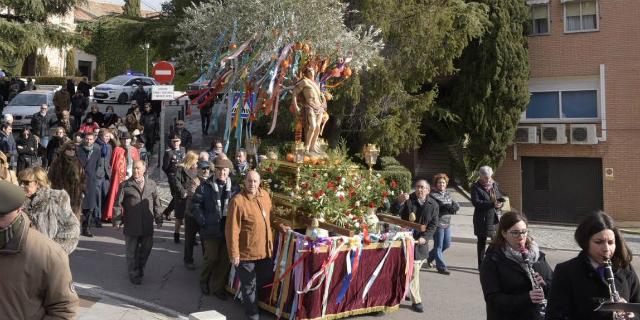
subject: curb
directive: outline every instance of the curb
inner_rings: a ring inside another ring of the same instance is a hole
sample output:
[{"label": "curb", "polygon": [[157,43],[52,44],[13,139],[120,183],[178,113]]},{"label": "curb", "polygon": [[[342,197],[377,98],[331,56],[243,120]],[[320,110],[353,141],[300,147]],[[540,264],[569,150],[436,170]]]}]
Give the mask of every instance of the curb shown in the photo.
[{"label": "curb", "polygon": [[618,229],[623,233],[627,234],[636,235],[640,235],[640,231],[631,230],[622,228]]},{"label": "curb", "polygon": [[186,320],[189,318],[177,311],[161,306],[157,304],[136,298],[122,294],[105,290],[99,287],[88,284],[74,282],[74,286],[79,289],[82,289],[77,291],[84,291],[95,296],[105,296],[143,309],[150,312],[158,313],[177,319]]}]

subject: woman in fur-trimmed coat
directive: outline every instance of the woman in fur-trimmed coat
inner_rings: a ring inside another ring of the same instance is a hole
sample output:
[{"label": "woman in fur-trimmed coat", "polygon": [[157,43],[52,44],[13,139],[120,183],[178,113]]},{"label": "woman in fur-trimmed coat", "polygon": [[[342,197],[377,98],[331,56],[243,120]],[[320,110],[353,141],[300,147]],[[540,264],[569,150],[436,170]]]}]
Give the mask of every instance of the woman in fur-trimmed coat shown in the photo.
[{"label": "woman in fur-trimmed coat", "polygon": [[65,190],[70,198],[71,209],[79,220],[81,216],[81,210],[82,196],[85,185],[85,174],[84,169],[75,155],[76,148],[73,142],[69,141],[58,148],[56,155],[50,166],[48,174],[52,189],[61,190]]},{"label": "woman in fur-trimmed coat", "polygon": [[74,251],[78,244],[80,232],[80,224],[78,219],[71,209],[70,200],[69,196],[65,190],[57,190],[49,188],[49,183],[46,172],[40,167],[27,168],[19,173],[19,180],[27,198],[23,206],[23,210],[28,216],[36,230],[47,236],[60,245],[69,254]]}]

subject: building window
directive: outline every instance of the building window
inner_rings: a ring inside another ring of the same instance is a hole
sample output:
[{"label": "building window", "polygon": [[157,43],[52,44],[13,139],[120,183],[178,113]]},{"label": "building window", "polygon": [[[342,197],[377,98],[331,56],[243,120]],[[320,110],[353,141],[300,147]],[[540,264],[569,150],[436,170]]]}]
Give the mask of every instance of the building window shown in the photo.
[{"label": "building window", "polygon": [[598,118],[597,90],[577,90],[575,91],[563,91],[531,92],[530,102],[525,112],[525,119],[565,119],[569,120],[574,119],[594,119]]},{"label": "building window", "polygon": [[531,5],[530,8],[531,35],[538,35],[549,34],[549,13],[548,4],[541,4],[537,5]]},{"label": "building window", "polygon": [[598,10],[597,1],[593,0],[581,0],[567,1],[565,0],[565,31],[568,32],[593,31],[598,30]]}]

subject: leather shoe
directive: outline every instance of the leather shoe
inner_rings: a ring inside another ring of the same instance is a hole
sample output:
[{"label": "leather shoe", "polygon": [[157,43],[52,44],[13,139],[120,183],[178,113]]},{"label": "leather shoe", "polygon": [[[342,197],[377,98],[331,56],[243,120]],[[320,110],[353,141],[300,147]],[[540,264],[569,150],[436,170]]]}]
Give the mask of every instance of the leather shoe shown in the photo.
[{"label": "leather shoe", "polygon": [[140,285],[141,283],[141,279],[138,277],[130,277],[130,282],[135,285]]},{"label": "leather shoe", "polygon": [[420,303],[416,304],[412,304],[412,310],[419,313],[423,313],[424,312],[423,307],[424,306]]},{"label": "leather shoe", "polygon": [[227,301],[228,297],[227,293],[222,290],[214,293],[215,297],[223,301]]},{"label": "leather shoe", "polygon": [[440,274],[446,275],[450,275],[450,271],[449,271],[446,269],[439,269],[436,271]]},{"label": "leather shoe", "polygon": [[200,286],[201,292],[203,295],[208,295],[210,294],[210,290],[208,284],[208,282],[200,282]]}]

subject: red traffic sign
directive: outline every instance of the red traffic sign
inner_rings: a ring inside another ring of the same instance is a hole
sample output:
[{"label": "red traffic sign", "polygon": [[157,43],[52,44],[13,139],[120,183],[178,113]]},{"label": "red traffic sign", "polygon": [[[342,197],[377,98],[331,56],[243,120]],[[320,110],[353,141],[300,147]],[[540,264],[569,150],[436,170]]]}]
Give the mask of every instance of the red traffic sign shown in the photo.
[{"label": "red traffic sign", "polygon": [[166,61],[160,61],[153,66],[152,71],[152,75],[156,80],[162,84],[167,84],[171,83],[174,78],[175,74],[175,70],[172,64]]}]

